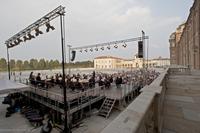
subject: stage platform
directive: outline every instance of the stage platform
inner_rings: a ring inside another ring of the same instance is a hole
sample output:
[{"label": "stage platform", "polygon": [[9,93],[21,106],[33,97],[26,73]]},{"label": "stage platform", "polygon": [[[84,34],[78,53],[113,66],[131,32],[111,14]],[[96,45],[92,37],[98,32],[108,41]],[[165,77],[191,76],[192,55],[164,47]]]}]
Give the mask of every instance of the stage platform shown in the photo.
[{"label": "stage platform", "polygon": [[[94,88],[88,89],[84,91],[76,91],[78,90],[72,91],[71,89],[67,89],[66,96],[67,94],[67,101],[69,106],[69,110],[68,113],[71,114],[79,110],[97,102],[105,98],[115,99],[116,100],[121,101],[127,97],[128,96],[132,96],[137,95],[138,91],[137,89],[138,87],[131,84],[127,85],[128,84],[123,84],[119,87],[117,88],[115,84],[112,84],[110,88],[100,87],[97,84]],[[22,93],[23,94],[28,97],[36,101],[62,113],[64,113],[63,104],[63,89],[59,86],[58,85],[47,89],[45,88],[30,86],[30,90]]]},{"label": "stage platform", "polygon": [[21,91],[29,90],[30,87],[27,85],[20,83],[15,82],[10,80],[1,79],[0,82],[0,95],[9,93],[13,93]]}]

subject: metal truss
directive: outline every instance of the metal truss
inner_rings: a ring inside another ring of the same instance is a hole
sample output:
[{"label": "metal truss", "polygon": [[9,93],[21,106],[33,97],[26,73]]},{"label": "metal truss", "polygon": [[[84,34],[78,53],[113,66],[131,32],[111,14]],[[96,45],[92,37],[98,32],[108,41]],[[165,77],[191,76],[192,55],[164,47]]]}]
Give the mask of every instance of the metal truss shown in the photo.
[{"label": "metal truss", "polygon": [[145,37],[141,37],[126,39],[122,40],[114,41],[103,43],[96,44],[92,45],[89,45],[80,47],[76,47],[69,49],[73,51],[74,49],[74,51],[78,50],[87,49],[101,47],[110,46],[119,44],[131,42],[138,41],[142,41],[144,39],[149,39],[149,37],[147,36],[143,36]]},{"label": "metal truss", "polygon": [[[21,37],[25,36],[31,32],[32,31],[40,27],[54,19],[60,16],[60,15],[64,15],[65,13],[65,7],[61,6],[58,7],[49,13],[47,14],[46,15],[24,29],[10,38],[6,41],[5,42],[5,43],[9,49],[10,48],[16,46],[16,45],[12,45],[12,46],[9,44],[16,40],[20,38]],[[18,45],[20,44],[16,44]]]}]

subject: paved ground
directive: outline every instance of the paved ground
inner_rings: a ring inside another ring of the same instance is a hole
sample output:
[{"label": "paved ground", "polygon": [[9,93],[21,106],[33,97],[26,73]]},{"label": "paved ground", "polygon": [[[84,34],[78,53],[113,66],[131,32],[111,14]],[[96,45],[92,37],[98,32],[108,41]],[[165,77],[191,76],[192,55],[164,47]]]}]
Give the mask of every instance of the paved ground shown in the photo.
[{"label": "paved ground", "polygon": [[164,129],[163,133],[200,133],[200,72],[197,71],[192,73],[192,75],[172,75],[169,77],[169,81],[167,85],[168,87],[165,98],[164,107]]},{"label": "paved ground", "polygon": [[83,120],[83,124],[80,124],[82,125],[78,128],[73,129],[72,132],[75,133],[99,133],[111,122],[120,114],[120,111],[114,109],[108,119],[105,118],[97,115],[94,115]]},{"label": "paved ground", "polygon": [[[2,104],[3,98],[2,94],[1,96],[0,94],[0,133],[40,133],[41,127],[37,128],[34,128],[25,117],[18,112],[11,115],[11,117],[6,118],[5,116],[6,112],[6,108],[9,106],[7,105]],[[52,133],[57,133],[59,132],[55,129],[53,129]]]},{"label": "paved ground", "polygon": [[6,111],[6,107],[7,109],[8,105],[1,104],[3,99],[4,98],[0,97],[0,133],[15,133],[13,132],[20,133],[24,133],[31,132],[31,131],[33,128],[30,124],[20,113],[16,113],[7,118],[5,117]]},{"label": "paved ground", "polygon": [[[41,127],[37,128],[34,128],[25,117],[18,112],[11,115],[12,116],[7,118],[5,117],[6,111],[6,107],[7,109],[8,105],[1,104],[3,99],[3,96],[0,96],[0,133],[40,133]],[[83,121],[80,127],[78,128],[73,129],[73,133],[99,133],[114,119],[119,115],[120,111],[114,109],[108,119],[105,118],[100,116],[94,115],[83,120]],[[59,130],[53,129],[52,133],[58,133],[58,131]]]}]

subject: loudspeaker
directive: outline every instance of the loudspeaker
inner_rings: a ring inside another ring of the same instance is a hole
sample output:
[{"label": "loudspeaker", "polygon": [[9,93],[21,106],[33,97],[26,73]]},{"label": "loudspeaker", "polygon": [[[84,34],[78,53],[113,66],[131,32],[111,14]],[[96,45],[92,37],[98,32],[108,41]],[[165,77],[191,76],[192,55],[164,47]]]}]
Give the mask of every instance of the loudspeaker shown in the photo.
[{"label": "loudspeaker", "polygon": [[143,41],[138,41],[138,58],[143,58]]},{"label": "loudspeaker", "polygon": [[71,54],[71,61],[74,61],[75,60],[76,52],[77,51],[72,51]]}]

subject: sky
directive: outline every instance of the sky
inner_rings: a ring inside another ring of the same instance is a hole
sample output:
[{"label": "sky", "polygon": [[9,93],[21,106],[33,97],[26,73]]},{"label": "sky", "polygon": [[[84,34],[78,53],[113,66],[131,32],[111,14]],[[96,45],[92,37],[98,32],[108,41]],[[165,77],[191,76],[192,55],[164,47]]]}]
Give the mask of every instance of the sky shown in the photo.
[{"label": "sky", "polygon": [[[72,47],[83,46],[112,41],[133,38],[141,36],[141,32],[143,29],[148,37],[149,35],[149,41],[145,41],[149,46],[149,58],[164,57],[169,57],[169,37],[171,33],[175,31],[176,27],[183,22],[186,21],[189,14],[189,10],[193,3],[193,0],[14,0],[1,0],[0,9],[1,22],[0,29],[0,58],[6,58],[6,52],[5,41],[15,34],[22,30],[60,5],[64,6],[66,11],[65,18],[65,33],[66,45],[72,45]],[[32,40],[15,47],[9,50],[11,60],[12,59],[28,60],[32,58],[41,59],[41,58],[48,59],[56,59],[61,60],[61,48],[60,25],[60,19],[58,17],[50,23],[56,28],[56,30],[41,35]],[[108,55],[131,59],[137,52],[137,42],[129,42],[127,48],[123,48],[119,45],[119,49],[114,49],[95,52],[85,52],[81,53],[77,51],[76,61],[91,60],[98,56]],[[41,28],[45,33],[45,26]]]}]

